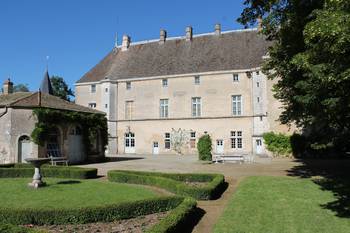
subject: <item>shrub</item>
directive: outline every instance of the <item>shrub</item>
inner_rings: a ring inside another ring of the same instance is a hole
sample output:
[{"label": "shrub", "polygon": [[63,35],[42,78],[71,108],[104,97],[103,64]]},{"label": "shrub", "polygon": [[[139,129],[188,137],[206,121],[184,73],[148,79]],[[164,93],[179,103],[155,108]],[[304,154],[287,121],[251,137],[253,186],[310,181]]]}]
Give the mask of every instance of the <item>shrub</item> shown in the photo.
[{"label": "shrub", "polygon": [[32,209],[28,208],[20,209],[0,208],[0,222],[18,225],[29,224],[43,225],[45,224],[49,225],[58,224],[81,224],[101,221],[102,222],[109,222],[122,219],[132,218],[143,215],[167,211],[173,209],[179,205],[184,199],[183,197],[175,196],[168,197],[163,197],[151,198],[138,201],[126,202],[110,205],[95,207],[89,207],[70,209],[39,209]]},{"label": "shrub", "polygon": [[212,152],[211,154],[212,148],[212,142],[211,137],[207,134],[199,138],[197,145],[197,148],[199,156],[199,160],[210,161],[212,161]]},{"label": "shrub", "polygon": [[[93,178],[97,177],[97,168],[88,168],[60,166],[52,166],[44,165],[42,168],[42,172],[43,176],[48,177],[66,178],[79,179],[86,179]],[[34,170],[32,165],[28,164],[12,164],[12,166],[0,167],[0,178],[21,177],[32,177]]]},{"label": "shrub", "polygon": [[[108,177],[109,181],[124,183],[141,184],[154,186],[165,189],[176,194],[184,196],[188,196],[192,197],[196,199],[203,200],[213,199],[220,195],[224,189],[225,183],[224,176],[220,174],[188,174],[170,173],[148,172],[128,171],[124,171],[116,170],[114,171],[108,171]],[[208,182],[207,184],[199,187],[194,186],[186,183],[187,182]]]},{"label": "shrub", "polygon": [[163,219],[157,224],[152,227],[148,230],[147,229],[146,233],[162,233],[166,232],[169,233],[184,232],[189,223],[191,223],[191,217],[194,213],[196,206],[196,202],[194,199],[190,198],[185,198],[183,202],[173,210],[172,210],[170,214]]},{"label": "shrub", "polygon": [[42,232],[42,233],[44,232],[40,231],[32,229],[28,229],[24,227],[17,226],[9,224],[0,224],[0,232],[9,233],[37,233]]},{"label": "shrub", "polygon": [[277,133],[271,132],[267,132],[269,133],[264,133],[263,137],[268,150],[272,152],[274,156],[278,157],[279,156],[284,156],[288,157],[291,155],[292,151],[290,136],[285,135],[281,133],[275,134]]}]

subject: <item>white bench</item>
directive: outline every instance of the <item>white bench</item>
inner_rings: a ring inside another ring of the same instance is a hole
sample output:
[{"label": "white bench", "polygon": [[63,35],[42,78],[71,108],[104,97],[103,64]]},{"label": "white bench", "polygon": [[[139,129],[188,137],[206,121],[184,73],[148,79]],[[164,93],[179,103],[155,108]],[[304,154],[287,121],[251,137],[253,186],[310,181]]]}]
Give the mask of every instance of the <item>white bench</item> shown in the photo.
[{"label": "white bench", "polygon": [[58,166],[56,165],[60,163],[62,164],[66,164],[64,165],[68,166],[68,161],[66,157],[55,157],[51,156],[49,157],[51,160],[51,165],[54,166]]},{"label": "white bench", "polygon": [[213,155],[213,159],[217,164],[220,160],[223,163],[225,163],[225,161],[235,162],[239,162],[240,164],[244,162],[248,162],[249,163],[253,162],[253,156],[251,156],[247,154],[215,154]]}]

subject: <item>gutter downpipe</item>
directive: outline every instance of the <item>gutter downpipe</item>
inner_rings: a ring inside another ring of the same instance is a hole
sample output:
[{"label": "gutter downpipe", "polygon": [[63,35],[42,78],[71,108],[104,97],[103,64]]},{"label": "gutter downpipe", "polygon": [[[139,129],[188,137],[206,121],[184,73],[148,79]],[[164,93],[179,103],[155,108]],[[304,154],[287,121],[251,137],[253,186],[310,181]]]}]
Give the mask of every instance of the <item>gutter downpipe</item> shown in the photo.
[{"label": "gutter downpipe", "polygon": [[0,118],[5,115],[8,111],[8,106],[5,106],[5,112],[4,112],[0,114]]}]

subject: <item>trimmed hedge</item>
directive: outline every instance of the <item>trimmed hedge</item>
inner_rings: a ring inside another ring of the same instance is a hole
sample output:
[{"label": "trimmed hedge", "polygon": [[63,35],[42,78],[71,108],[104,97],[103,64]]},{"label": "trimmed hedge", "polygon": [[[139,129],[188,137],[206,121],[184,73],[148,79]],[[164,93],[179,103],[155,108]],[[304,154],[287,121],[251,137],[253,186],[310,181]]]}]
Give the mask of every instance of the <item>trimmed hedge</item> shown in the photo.
[{"label": "trimmed hedge", "polygon": [[[79,167],[61,166],[54,166],[44,165],[41,170],[44,177],[70,178],[75,179],[82,179],[97,178],[97,168],[83,168]],[[0,167],[0,178],[24,177],[32,177],[34,173],[33,165],[27,164],[7,164]]]},{"label": "trimmed hedge", "polygon": [[201,136],[198,141],[197,146],[198,153],[199,157],[199,160],[210,161],[212,161],[212,152],[211,154],[212,148],[212,140],[210,136],[211,135],[206,134],[202,136]]},{"label": "trimmed hedge", "polygon": [[[148,185],[155,186],[165,189],[176,194],[184,196],[189,196],[201,200],[205,200],[214,199],[221,194],[224,188],[225,184],[224,176],[220,174],[197,174],[193,173],[191,174],[169,173],[150,172],[128,171],[115,170],[108,172],[108,180],[114,182],[127,183]],[[200,187],[196,187],[185,183],[186,182],[208,182],[207,184]]]},{"label": "trimmed hedge", "polygon": [[165,232],[170,233],[183,232],[183,231],[187,226],[191,219],[191,217],[194,213],[196,206],[196,202],[194,199],[190,198],[185,198],[183,202],[179,205],[168,215],[157,224],[152,227],[145,232],[148,233],[163,233]]},{"label": "trimmed hedge", "polygon": [[151,198],[138,201],[126,202],[96,207],[89,207],[70,209],[42,209],[38,208],[32,209],[28,208],[20,209],[0,208],[0,222],[17,225],[30,224],[41,225],[48,224],[46,225],[63,224],[81,224],[101,221],[102,222],[111,222],[116,220],[132,218],[143,215],[167,211],[175,208],[183,202],[184,198],[179,196],[171,196],[169,197],[163,197]]},{"label": "trimmed hedge", "polygon": [[9,224],[0,224],[0,232],[9,233],[42,233],[45,231],[39,231],[39,230],[24,228],[26,227],[17,226]]}]

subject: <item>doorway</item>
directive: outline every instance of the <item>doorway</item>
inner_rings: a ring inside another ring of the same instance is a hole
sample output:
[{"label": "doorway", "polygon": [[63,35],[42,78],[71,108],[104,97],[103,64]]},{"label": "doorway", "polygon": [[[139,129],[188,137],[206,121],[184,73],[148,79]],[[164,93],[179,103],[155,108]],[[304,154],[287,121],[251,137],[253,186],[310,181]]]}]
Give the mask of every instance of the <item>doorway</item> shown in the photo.
[{"label": "doorway", "polygon": [[157,142],[153,142],[153,148],[152,153],[156,155],[157,154],[159,154],[159,143]]},{"label": "doorway", "polygon": [[125,133],[125,153],[127,154],[131,153],[135,153],[135,134],[131,132],[127,133]]},{"label": "doorway", "polygon": [[256,154],[262,154],[263,153],[262,140],[260,139],[256,139]]},{"label": "doorway", "polygon": [[24,160],[32,157],[32,142],[31,142],[29,137],[27,136],[22,136],[19,138],[18,145],[18,162],[23,163],[27,162]]},{"label": "doorway", "polygon": [[222,139],[218,139],[217,141],[216,139],[216,153],[221,154],[225,153],[224,152],[224,143]]}]

